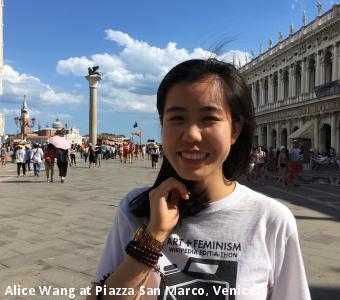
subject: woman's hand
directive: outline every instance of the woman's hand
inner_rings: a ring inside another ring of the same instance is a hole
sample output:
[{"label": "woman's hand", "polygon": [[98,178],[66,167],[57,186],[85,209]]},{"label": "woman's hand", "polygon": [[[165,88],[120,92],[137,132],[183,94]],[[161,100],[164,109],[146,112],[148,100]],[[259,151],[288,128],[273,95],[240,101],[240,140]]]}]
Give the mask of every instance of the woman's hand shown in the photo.
[{"label": "woman's hand", "polygon": [[[154,238],[161,242],[163,242],[172,231],[176,225],[178,221],[179,217],[179,209],[178,204],[181,199],[188,200],[189,198],[188,190],[184,184],[172,177],[170,177],[163,182],[156,188],[149,192],[150,210],[150,221],[146,229]],[[171,196],[169,200],[168,198],[171,192]]]}]

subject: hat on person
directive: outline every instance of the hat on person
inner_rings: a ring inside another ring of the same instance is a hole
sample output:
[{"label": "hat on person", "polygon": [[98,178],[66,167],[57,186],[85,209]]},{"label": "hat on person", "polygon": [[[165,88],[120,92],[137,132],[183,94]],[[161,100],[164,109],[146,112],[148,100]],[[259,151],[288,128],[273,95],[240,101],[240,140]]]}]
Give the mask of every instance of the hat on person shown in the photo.
[{"label": "hat on person", "polygon": [[23,149],[23,145],[20,145],[19,143],[18,147],[19,149]]},{"label": "hat on person", "polygon": [[154,143],[153,148],[159,148],[157,144],[155,144]]},{"label": "hat on person", "polygon": [[281,146],[280,149],[281,150],[282,150],[286,148],[285,146]]}]

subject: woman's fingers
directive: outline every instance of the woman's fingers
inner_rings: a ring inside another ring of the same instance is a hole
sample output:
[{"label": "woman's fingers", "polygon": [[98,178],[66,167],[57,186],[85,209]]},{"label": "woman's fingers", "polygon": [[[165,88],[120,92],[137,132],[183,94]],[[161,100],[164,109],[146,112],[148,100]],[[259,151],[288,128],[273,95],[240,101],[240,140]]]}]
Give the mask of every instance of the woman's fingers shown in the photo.
[{"label": "woman's fingers", "polygon": [[186,200],[190,199],[189,198],[189,194],[188,191],[186,187],[183,183],[172,177],[170,177],[161,183],[158,188],[159,188],[160,192],[166,197],[168,197],[169,193],[172,191],[176,190],[178,193],[180,198]]}]

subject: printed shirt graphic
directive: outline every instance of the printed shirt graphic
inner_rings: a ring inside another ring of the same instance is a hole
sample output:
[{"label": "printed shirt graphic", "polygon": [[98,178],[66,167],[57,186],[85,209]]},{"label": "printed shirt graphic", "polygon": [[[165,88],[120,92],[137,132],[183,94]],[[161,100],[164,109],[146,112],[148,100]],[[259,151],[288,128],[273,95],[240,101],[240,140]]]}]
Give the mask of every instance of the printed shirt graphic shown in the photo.
[{"label": "printed shirt graphic", "polygon": [[[159,263],[161,270],[165,275],[166,287],[161,281],[159,275],[152,272],[145,287],[160,288],[161,294],[152,296],[145,295],[140,299],[187,299],[268,300],[272,299],[289,300],[293,299],[306,300],[310,299],[298,238],[295,220],[290,210],[275,200],[251,190],[244,186],[237,183],[234,191],[228,196],[212,204],[196,216],[184,219],[181,224],[177,226],[165,242]],[[128,203],[137,195],[147,188],[132,190],[122,201],[115,217],[113,226],[108,236],[104,252],[92,282],[99,282],[103,276],[114,271],[124,258],[126,245],[133,237],[135,230],[142,224],[147,224],[147,219],[135,217],[129,212]],[[203,288],[204,295],[194,295],[195,288]],[[233,289],[233,294],[226,294],[221,291]],[[187,288],[188,293],[180,294],[183,289]]]}]

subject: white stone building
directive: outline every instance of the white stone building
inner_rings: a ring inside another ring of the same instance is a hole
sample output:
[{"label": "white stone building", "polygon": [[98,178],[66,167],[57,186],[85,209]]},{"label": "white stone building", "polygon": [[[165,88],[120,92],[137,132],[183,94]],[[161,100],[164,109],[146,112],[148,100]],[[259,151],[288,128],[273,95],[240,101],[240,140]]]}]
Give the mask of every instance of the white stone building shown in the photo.
[{"label": "white stone building", "polygon": [[318,2],[318,16],[311,22],[307,24],[305,14],[303,18],[303,25],[295,34],[291,25],[290,35],[284,40],[281,33],[279,33],[279,42],[273,46],[271,38],[269,42],[269,49],[239,69],[247,81],[251,90],[255,109],[256,122],[255,145],[273,146],[277,148],[283,145],[290,147],[293,139],[300,139],[311,146],[314,151],[322,152],[331,146],[335,148],[338,154],[340,150],[340,4],[335,4],[327,13],[321,14],[321,6]]},{"label": "white stone building", "polygon": [[82,137],[80,134],[80,130],[77,128],[68,128],[67,124],[65,124],[63,125],[60,121],[58,116],[52,126],[54,130],[55,128],[56,134],[64,135],[63,136],[72,144],[81,144],[82,142]]},{"label": "white stone building", "polygon": [[65,133],[65,138],[72,144],[82,144],[82,138],[84,138],[80,135],[80,131],[79,128],[68,128],[67,131],[66,135]]},{"label": "white stone building", "polygon": [[4,6],[3,1],[4,0],[0,0],[0,95],[4,94],[3,93],[2,83],[3,73],[3,4]]}]

